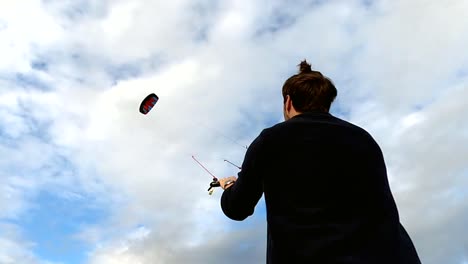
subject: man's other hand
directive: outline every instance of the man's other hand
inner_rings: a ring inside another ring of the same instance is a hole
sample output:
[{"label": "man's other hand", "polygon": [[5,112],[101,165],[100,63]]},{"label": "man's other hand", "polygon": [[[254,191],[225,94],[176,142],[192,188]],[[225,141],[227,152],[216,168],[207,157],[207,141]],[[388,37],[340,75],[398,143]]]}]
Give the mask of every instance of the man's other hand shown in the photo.
[{"label": "man's other hand", "polygon": [[233,185],[237,179],[237,177],[233,176],[229,176],[231,177],[222,178],[218,180],[222,189],[225,190]]}]

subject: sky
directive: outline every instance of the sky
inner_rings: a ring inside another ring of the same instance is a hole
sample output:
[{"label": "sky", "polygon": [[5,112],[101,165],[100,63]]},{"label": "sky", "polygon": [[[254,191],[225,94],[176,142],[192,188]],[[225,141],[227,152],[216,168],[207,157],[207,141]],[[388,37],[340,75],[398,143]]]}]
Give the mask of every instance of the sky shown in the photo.
[{"label": "sky", "polygon": [[[391,187],[399,210],[401,222],[410,235],[424,264],[468,264],[468,117],[468,17],[468,0],[374,0],[285,1],[273,0],[176,0],[170,1],[124,0],[3,0],[0,6],[0,264],[28,264],[263,263],[266,255],[266,225],[264,199],[258,203],[254,215],[241,222],[230,220],[222,214],[219,202],[222,191],[218,188],[211,196],[206,193],[211,178],[190,156],[195,156],[218,177],[236,175],[237,169],[223,159],[242,164],[246,146],[265,128],[283,121],[281,87],[286,79],[297,72],[300,61],[305,59],[335,83],[339,94],[331,109],[331,114],[360,126],[372,134],[384,153]],[[141,100],[154,91],[161,99],[147,116],[137,112]]]}]

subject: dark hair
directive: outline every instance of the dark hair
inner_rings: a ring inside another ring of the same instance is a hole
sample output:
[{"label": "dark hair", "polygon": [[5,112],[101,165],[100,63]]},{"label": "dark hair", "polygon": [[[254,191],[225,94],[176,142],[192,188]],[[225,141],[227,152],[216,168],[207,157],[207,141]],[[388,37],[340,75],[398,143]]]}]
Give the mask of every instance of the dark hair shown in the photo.
[{"label": "dark hair", "polygon": [[299,64],[299,73],[292,76],[286,80],[283,86],[282,91],[284,102],[286,102],[286,96],[289,95],[292,101],[292,103],[297,112],[302,112],[319,111],[328,112],[332,103],[337,95],[337,90],[331,80],[317,71],[313,71],[310,64],[305,60]]}]

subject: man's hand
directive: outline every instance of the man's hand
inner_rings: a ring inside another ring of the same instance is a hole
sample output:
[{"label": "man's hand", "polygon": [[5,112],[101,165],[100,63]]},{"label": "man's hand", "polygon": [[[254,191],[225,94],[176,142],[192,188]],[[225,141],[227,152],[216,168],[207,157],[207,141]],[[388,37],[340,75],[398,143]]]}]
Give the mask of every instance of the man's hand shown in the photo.
[{"label": "man's hand", "polygon": [[228,177],[219,179],[218,180],[222,189],[225,190],[233,185],[237,179],[237,177],[233,176]]}]

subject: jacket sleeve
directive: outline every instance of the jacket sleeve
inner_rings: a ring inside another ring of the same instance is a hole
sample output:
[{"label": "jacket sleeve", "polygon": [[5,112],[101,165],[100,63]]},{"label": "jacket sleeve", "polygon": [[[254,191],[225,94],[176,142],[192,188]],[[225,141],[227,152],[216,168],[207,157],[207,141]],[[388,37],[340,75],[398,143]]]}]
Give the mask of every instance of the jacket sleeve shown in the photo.
[{"label": "jacket sleeve", "polygon": [[247,151],[243,163],[236,182],[229,188],[224,191],[221,198],[221,208],[226,216],[233,220],[241,221],[253,214],[255,207],[263,193],[263,185],[262,181],[263,177],[262,172],[263,171],[262,166],[264,166],[265,153],[264,144],[265,146],[263,132],[252,142]]}]

